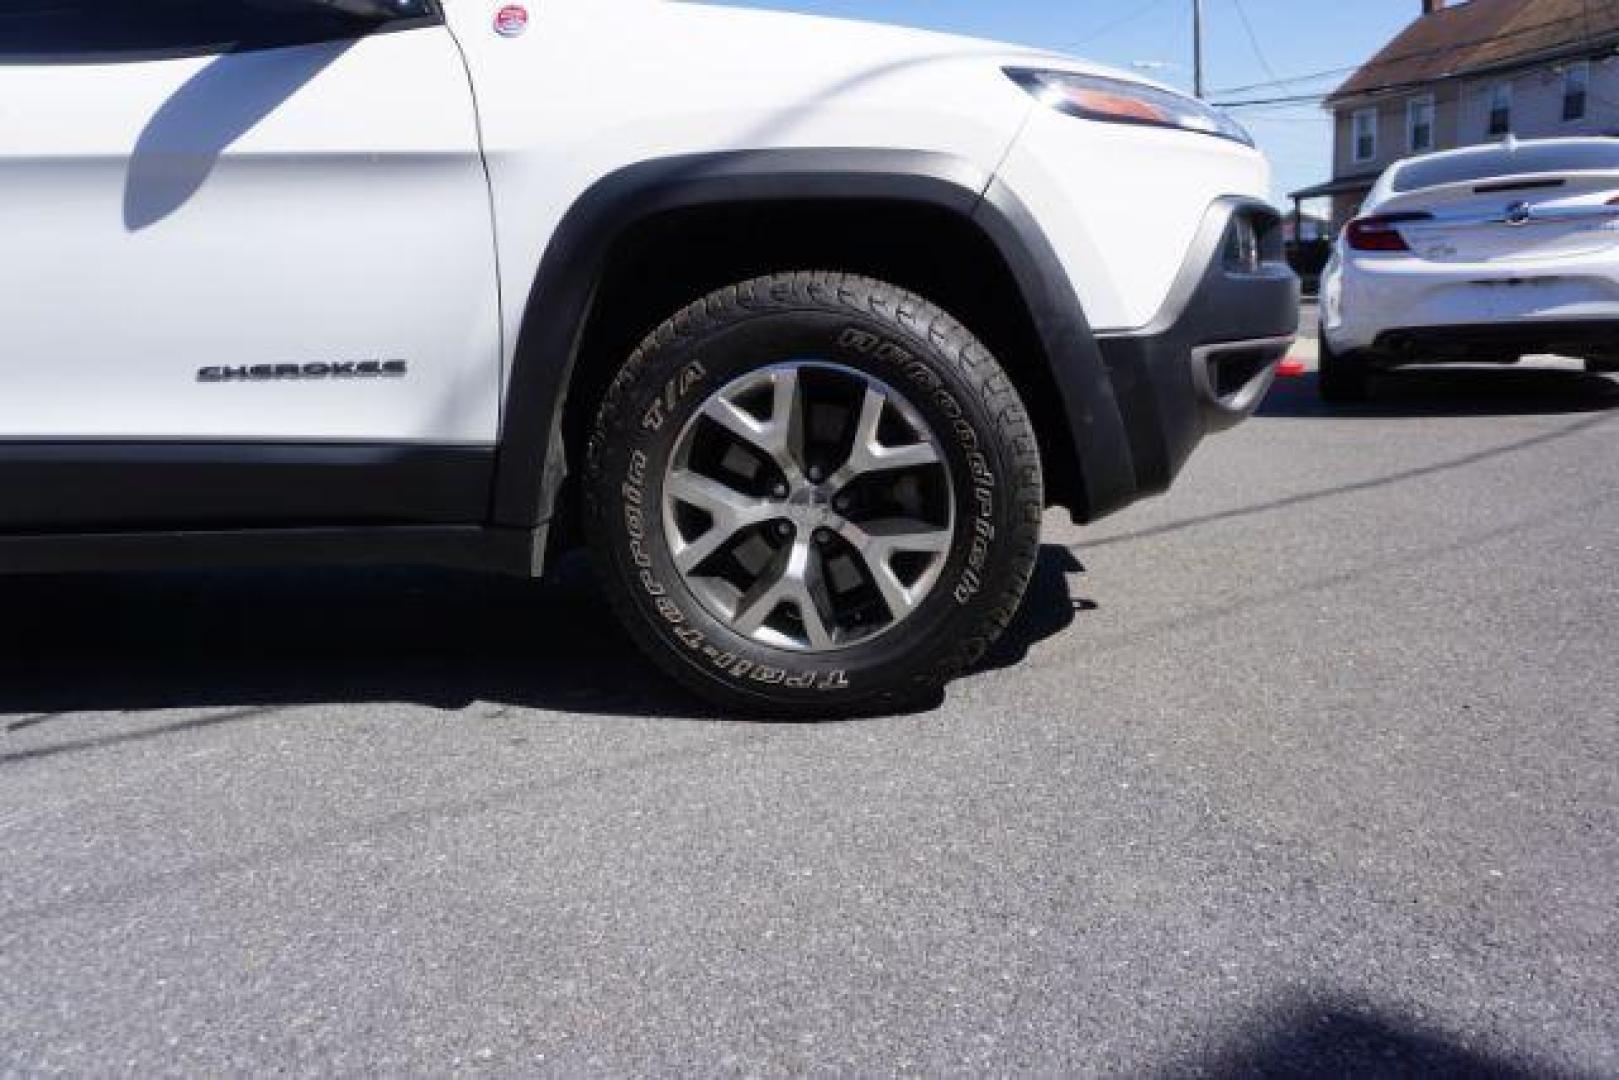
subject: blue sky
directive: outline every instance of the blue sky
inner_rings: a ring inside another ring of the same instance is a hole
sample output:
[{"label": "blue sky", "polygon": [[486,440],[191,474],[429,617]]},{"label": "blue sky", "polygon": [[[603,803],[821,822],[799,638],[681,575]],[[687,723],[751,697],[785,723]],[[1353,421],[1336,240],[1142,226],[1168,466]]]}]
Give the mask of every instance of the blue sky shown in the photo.
[{"label": "blue sky", "polygon": [[[1192,0],[719,0],[743,6],[783,9],[925,27],[1053,48],[1122,67],[1135,66],[1162,82],[1191,87]],[[1205,0],[1208,82],[1213,91],[1359,65],[1421,12],[1419,0]],[[1306,104],[1238,111],[1276,167],[1276,196],[1330,177],[1330,125],[1317,105]],[[1336,75],[1283,87],[1281,94],[1317,93],[1332,89],[1344,76]],[[1261,89],[1252,96],[1274,96],[1277,92]],[[1254,34],[1251,39],[1242,17],[1245,12]]]}]

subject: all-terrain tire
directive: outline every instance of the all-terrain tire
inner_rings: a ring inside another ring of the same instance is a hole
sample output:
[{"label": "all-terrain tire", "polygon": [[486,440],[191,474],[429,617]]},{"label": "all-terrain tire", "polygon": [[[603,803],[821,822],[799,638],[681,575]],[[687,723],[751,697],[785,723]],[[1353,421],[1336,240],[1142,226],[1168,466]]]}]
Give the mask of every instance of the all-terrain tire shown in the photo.
[{"label": "all-terrain tire", "polygon": [[[802,271],[772,275],[723,288],[685,308],[653,331],[627,360],[603,397],[589,443],[583,493],[588,543],[607,597],[638,645],[681,683],[731,713],[825,717],[899,708],[927,696],[977,662],[1013,620],[1037,560],[1044,483],[1037,441],[1024,406],[1004,370],[974,335],[938,307],[893,285],[846,273]],[[937,583],[909,616],[886,634],[831,650],[805,651],[772,647],[736,631],[702,602],[676,566],[662,511],[664,475],[684,428],[712,396],[741,377],[773,365],[808,361],[836,365],[895,388],[934,434],[956,495],[954,528]]]}]

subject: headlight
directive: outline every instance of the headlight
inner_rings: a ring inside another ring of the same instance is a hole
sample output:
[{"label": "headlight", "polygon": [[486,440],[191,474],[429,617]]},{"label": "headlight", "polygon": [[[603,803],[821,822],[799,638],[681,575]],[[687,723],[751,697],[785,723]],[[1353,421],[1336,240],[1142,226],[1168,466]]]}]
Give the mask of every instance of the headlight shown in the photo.
[{"label": "headlight", "polygon": [[1103,77],[1047,70],[1007,69],[1007,74],[1023,88],[1052,108],[1088,120],[1179,129],[1227,138],[1252,147],[1254,142],[1249,132],[1233,119],[1197,100],[1144,84]]}]

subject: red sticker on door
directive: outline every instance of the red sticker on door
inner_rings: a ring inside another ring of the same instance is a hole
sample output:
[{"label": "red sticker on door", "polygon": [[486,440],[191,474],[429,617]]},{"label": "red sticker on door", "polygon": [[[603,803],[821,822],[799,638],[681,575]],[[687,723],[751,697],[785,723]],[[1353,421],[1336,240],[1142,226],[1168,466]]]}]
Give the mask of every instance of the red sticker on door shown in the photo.
[{"label": "red sticker on door", "polygon": [[514,4],[503,7],[497,12],[494,22],[494,28],[499,35],[510,38],[521,35],[527,28],[529,20],[529,13],[526,7]]}]

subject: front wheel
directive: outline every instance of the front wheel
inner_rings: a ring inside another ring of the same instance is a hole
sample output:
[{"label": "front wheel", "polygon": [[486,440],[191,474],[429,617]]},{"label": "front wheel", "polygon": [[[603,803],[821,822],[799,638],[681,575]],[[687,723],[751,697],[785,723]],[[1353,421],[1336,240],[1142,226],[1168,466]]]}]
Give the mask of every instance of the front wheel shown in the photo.
[{"label": "front wheel", "polygon": [[590,546],[609,597],[630,632],[657,662],[687,686],[728,709],[816,716],[901,705],[941,685],[976,661],[1006,628],[1023,596],[1037,553],[1044,490],[1036,440],[1023,405],[1002,368],[970,333],[938,308],[894,286],[847,274],[800,272],[767,277],[720,290],[685,309],[653,332],[624,365],[605,397],[590,442],[585,490]]}]

